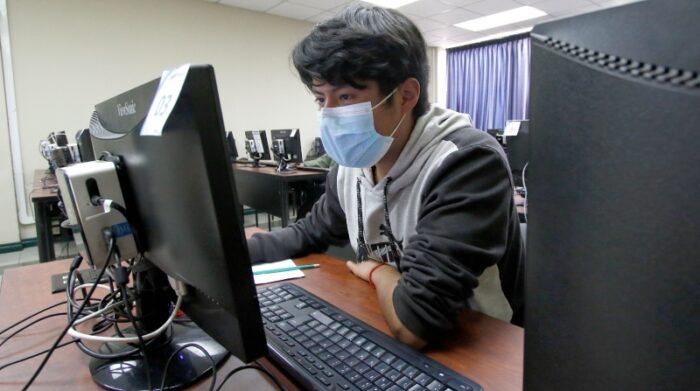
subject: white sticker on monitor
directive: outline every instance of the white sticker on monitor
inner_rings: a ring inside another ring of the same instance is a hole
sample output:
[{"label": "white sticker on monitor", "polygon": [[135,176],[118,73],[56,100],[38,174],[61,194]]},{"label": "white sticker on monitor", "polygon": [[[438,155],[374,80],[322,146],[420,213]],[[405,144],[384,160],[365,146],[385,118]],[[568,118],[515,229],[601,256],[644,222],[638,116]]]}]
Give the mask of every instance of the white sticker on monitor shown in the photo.
[{"label": "white sticker on monitor", "polygon": [[297,129],[293,129],[290,135],[291,139],[292,138],[296,136]]},{"label": "white sticker on monitor", "polygon": [[520,128],[521,121],[516,121],[510,120],[512,121],[507,121],[506,126],[505,125],[503,136],[517,136],[518,133]]},{"label": "white sticker on monitor", "polygon": [[255,142],[256,150],[257,153],[264,153],[263,145],[259,131],[253,131],[253,138]]},{"label": "white sticker on monitor", "polygon": [[141,130],[140,136],[161,136],[165,124],[174,107],[177,102],[189,69],[190,64],[185,64],[171,71],[164,71],[159,86]]}]

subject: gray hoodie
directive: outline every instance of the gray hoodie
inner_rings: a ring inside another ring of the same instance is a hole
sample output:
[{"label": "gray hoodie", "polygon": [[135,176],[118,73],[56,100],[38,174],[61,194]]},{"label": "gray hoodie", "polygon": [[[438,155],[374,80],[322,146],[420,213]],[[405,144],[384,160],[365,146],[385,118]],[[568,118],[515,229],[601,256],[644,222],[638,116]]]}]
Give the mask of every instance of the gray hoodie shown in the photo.
[{"label": "gray hoodie", "polygon": [[[349,241],[356,253],[366,248],[373,256],[391,264],[402,273],[393,297],[394,307],[403,324],[415,334],[429,341],[450,328],[460,311],[467,306],[497,317],[522,323],[523,248],[516,210],[513,201],[512,180],[504,152],[492,137],[472,127],[469,116],[433,106],[430,110],[418,119],[406,145],[385,179],[374,184],[371,169],[337,167],[328,174],[325,193],[305,218],[280,231],[256,235],[248,241],[252,262],[271,261],[325,251],[329,245],[344,245]],[[479,277],[489,274],[493,277],[498,272],[501,284],[479,285]],[[490,309],[509,307],[513,311],[495,312]]]}]

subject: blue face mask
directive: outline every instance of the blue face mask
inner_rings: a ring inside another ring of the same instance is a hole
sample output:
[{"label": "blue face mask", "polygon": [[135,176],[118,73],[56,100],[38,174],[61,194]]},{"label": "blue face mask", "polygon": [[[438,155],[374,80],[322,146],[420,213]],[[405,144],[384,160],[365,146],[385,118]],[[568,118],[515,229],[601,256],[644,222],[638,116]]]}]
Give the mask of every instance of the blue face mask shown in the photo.
[{"label": "blue face mask", "polygon": [[351,105],[331,108],[322,108],[318,114],[321,132],[321,140],[326,151],[339,165],[349,167],[362,168],[374,166],[386,153],[394,140],[393,136],[405,117],[405,113],[389,137],[376,132],[372,111],[383,103],[395,93],[395,89],[374,107],[369,101]]}]

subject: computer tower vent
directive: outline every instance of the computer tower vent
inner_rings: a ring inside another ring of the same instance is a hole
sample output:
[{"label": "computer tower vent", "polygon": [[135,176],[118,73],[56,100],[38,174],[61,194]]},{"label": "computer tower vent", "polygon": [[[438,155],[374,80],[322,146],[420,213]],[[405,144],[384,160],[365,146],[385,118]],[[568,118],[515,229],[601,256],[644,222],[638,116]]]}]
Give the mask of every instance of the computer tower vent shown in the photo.
[{"label": "computer tower vent", "polygon": [[629,76],[643,79],[647,81],[659,83],[674,87],[678,87],[696,90],[700,90],[700,72],[691,70],[683,70],[665,66],[652,64],[621,57],[578,46],[567,42],[549,37],[542,36],[538,34],[532,34],[531,37],[541,42],[545,45],[553,50],[588,63],[592,65]]}]

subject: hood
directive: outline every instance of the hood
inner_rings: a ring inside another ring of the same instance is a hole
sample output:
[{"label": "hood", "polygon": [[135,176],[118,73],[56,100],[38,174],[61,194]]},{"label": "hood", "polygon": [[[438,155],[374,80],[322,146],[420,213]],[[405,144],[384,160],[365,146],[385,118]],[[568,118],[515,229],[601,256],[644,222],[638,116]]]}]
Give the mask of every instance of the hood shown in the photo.
[{"label": "hood", "polygon": [[[424,165],[431,155],[432,150],[447,136],[457,130],[473,126],[469,115],[440,107],[436,105],[431,105],[430,109],[416,121],[411,134],[398,159],[390,170],[387,177],[392,177],[391,192],[397,191],[413,182]],[[373,186],[370,178],[372,178],[371,167],[361,169],[353,169],[362,171],[363,183],[368,189],[377,190],[383,189],[386,182],[386,178]]]}]

